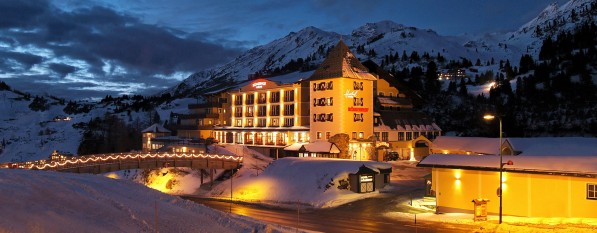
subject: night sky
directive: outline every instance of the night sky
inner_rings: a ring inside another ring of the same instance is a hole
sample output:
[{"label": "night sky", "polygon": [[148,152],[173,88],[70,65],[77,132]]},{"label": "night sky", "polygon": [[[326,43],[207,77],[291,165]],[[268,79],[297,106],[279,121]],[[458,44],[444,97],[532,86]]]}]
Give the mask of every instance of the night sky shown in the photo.
[{"label": "night sky", "polygon": [[321,29],[346,34],[365,23],[389,20],[409,26],[432,29],[443,35],[472,34],[514,30],[533,18],[550,3],[557,2],[562,5],[566,0],[483,1],[473,0],[425,0],[417,1],[399,0],[379,1],[325,0],[287,1],[265,0],[256,1],[142,0],[112,0],[98,1],[56,0],[52,1],[36,0],[0,0],[0,79],[15,88],[35,94],[47,93],[68,99],[137,93],[142,94],[153,94],[168,87],[175,85],[191,73],[228,62],[245,50],[271,41],[308,26],[314,26]]}]

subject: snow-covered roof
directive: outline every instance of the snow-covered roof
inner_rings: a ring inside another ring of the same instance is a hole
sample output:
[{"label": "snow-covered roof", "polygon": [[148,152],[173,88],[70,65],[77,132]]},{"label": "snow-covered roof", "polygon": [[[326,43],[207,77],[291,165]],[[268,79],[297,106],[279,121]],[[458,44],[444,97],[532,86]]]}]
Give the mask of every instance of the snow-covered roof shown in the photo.
[{"label": "snow-covered roof", "polygon": [[597,138],[581,137],[539,137],[535,138],[508,138],[506,139],[512,146],[515,151],[522,152],[518,155],[533,156],[537,155],[554,156],[560,156],[564,155],[569,156],[597,156]]},{"label": "snow-covered roof", "polygon": [[[593,156],[527,156],[503,156],[503,162],[512,161],[514,165],[505,165],[503,170],[510,171],[547,173],[558,173],[584,175],[589,175],[593,176],[597,175],[597,155]],[[445,154],[432,154],[423,159],[418,165],[421,167],[442,167],[447,168],[470,169],[493,170],[499,170],[500,157],[495,155],[473,155]]]},{"label": "snow-covered roof", "polygon": [[[510,143],[514,151],[519,152],[518,156],[597,156],[597,138],[579,137],[538,137],[534,138],[503,138],[503,144]],[[498,154],[499,142],[499,138],[470,137],[440,136],[435,139],[430,149],[437,151],[440,150],[449,150],[470,151],[474,153],[489,154]]]},{"label": "snow-covered roof", "polygon": [[325,59],[309,79],[310,80],[315,80],[341,77],[368,80],[377,80],[377,78],[368,72],[368,70],[350,51],[344,42],[341,39],[334,48],[333,47]]},{"label": "snow-covered roof", "polygon": [[295,143],[289,146],[284,148],[284,150],[289,151],[301,151],[303,150],[308,152],[319,153],[340,153],[339,149],[338,148],[335,144],[325,141],[314,141],[316,142],[306,143]]},{"label": "snow-covered roof", "polygon": [[171,131],[156,123],[147,128],[142,131],[142,133],[146,133],[150,132],[157,133],[170,133]]},{"label": "snow-covered roof", "polygon": [[432,150],[451,150],[470,151],[474,153],[491,154],[498,154],[499,150],[499,138],[472,137],[441,136],[439,136],[433,141],[433,145],[431,147]]}]

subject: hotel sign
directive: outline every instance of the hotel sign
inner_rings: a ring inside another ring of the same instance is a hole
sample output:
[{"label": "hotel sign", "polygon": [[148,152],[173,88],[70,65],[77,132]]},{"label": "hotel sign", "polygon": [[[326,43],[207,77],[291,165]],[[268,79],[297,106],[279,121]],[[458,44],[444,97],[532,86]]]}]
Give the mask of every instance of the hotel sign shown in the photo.
[{"label": "hotel sign", "polygon": [[257,89],[261,89],[265,86],[266,86],[267,83],[264,81],[258,81],[260,82],[256,82],[252,84],[252,87]]},{"label": "hotel sign", "polygon": [[348,107],[348,111],[355,112],[368,112],[368,108],[362,107]]},{"label": "hotel sign", "polygon": [[356,98],[358,91],[354,91],[346,90],[345,94],[344,94],[346,98]]}]

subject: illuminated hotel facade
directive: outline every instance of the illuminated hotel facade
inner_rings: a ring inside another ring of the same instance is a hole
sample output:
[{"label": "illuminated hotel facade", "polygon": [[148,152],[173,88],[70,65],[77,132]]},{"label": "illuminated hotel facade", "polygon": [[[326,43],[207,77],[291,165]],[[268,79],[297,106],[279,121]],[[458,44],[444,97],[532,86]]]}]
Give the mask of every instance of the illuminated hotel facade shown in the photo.
[{"label": "illuminated hotel facade", "polygon": [[[298,156],[343,158],[357,160],[383,160],[374,148],[388,148],[390,137],[382,137],[388,132],[392,133],[397,129],[388,127],[380,128],[378,123],[380,114],[374,111],[374,106],[380,102],[377,90],[384,99],[393,98],[381,104],[383,114],[395,115],[387,109],[412,109],[412,103],[399,96],[399,91],[382,79],[378,83],[378,78],[369,72],[350,51],[341,40],[331,51],[316,71],[310,72],[278,76],[269,78],[253,78],[234,86],[206,94],[207,103],[196,105],[205,108],[218,106],[211,109],[210,113],[218,112],[218,116],[206,115],[197,115],[200,110],[195,110],[194,116],[176,115],[181,118],[200,117],[194,121],[203,123],[202,127],[196,127],[191,124],[180,124],[172,126],[183,129],[191,127],[195,133],[184,130],[176,134],[180,137],[187,135],[198,135],[204,138],[208,135],[219,143],[227,143],[242,144],[271,157]],[[336,140],[335,135],[344,135],[340,141]],[[210,124],[205,127],[207,116]],[[170,122],[182,122],[171,118]],[[378,129],[386,131],[380,133]]]}]

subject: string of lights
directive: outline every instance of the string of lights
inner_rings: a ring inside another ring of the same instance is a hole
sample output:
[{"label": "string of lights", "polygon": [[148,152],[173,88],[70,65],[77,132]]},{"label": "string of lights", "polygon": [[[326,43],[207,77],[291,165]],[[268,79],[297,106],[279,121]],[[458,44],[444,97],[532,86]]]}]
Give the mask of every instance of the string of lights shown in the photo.
[{"label": "string of lights", "polygon": [[201,158],[210,159],[228,160],[232,161],[241,162],[244,157],[229,155],[207,154],[198,153],[200,154],[190,153],[139,153],[135,154],[131,153],[120,153],[118,154],[101,154],[89,156],[85,156],[66,158],[62,161],[48,160],[41,160],[19,163],[13,163],[14,167],[43,170],[44,169],[54,169],[62,167],[66,167],[69,165],[84,165],[88,163],[94,163],[118,160],[119,161],[127,160],[154,159],[197,159]]}]

